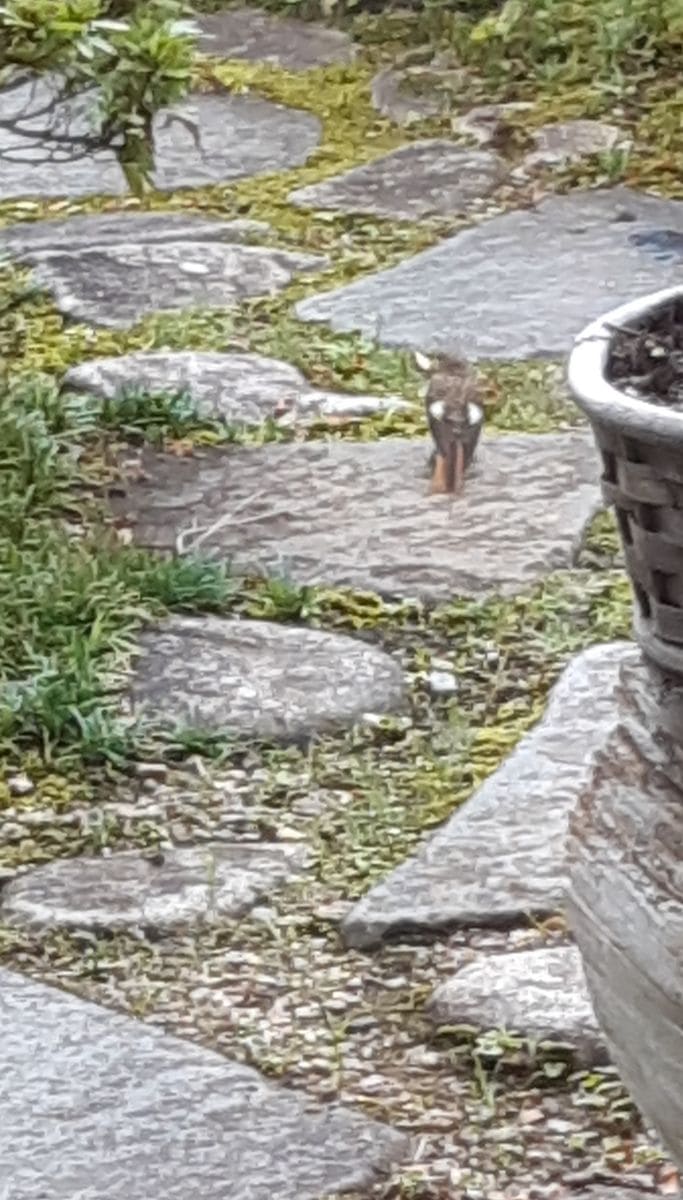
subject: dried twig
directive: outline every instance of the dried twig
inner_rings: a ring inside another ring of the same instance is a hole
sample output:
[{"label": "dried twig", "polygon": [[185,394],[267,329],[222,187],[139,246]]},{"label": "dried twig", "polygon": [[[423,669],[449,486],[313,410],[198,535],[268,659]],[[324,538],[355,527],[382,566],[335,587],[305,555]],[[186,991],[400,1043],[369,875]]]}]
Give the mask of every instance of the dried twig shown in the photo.
[{"label": "dried twig", "polygon": [[[225,513],[209,526],[191,526],[181,531],[176,538],[175,549],[176,554],[180,556],[198,547],[216,532],[223,528],[233,520],[237,514],[243,511],[254,499],[258,498],[259,493],[253,493],[238,504],[234,510]],[[186,546],[186,538],[197,538],[191,546]],[[254,520],[256,516],[252,516],[249,520]]]}]

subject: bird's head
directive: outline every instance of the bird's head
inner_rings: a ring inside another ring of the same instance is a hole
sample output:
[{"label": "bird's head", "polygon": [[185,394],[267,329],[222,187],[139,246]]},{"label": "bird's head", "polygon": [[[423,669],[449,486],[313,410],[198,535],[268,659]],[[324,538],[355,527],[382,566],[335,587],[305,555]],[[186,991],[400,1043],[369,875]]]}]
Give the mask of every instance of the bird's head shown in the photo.
[{"label": "bird's head", "polygon": [[431,376],[438,372],[455,377],[466,377],[470,372],[469,365],[462,359],[443,353],[428,356],[418,351],[414,356],[415,363],[422,373]]}]

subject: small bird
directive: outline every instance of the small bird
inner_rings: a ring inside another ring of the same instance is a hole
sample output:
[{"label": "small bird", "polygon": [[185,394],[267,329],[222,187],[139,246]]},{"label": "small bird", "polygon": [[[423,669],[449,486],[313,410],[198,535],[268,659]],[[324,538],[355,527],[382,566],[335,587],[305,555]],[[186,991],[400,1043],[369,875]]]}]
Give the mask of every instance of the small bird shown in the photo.
[{"label": "small bird", "polygon": [[465,472],[472,461],[480,437],[484,415],[476,378],[467,363],[442,354],[432,359],[416,354],[416,361],[421,370],[429,372],[430,380],[426,395],[426,409],[429,426],[435,445],[435,449],[429,461],[433,492],[461,494],[463,488]]}]

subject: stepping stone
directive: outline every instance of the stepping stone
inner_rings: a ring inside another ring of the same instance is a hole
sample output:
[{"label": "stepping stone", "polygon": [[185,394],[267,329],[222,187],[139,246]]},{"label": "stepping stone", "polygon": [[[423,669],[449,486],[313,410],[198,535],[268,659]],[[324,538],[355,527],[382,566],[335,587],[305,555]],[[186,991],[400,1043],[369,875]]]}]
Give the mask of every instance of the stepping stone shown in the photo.
[{"label": "stepping stone", "polygon": [[576,162],[587,156],[611,151],[621,142],[626,142],[624,134],[617,126],[593,120],[580,119],[545,125],[534,131],[533,140],[536,147],[523,158],[522,167],[526,170],[541,166],[565,165]]},{"label": "stepping stone", "polygon": [[608,1061],[607,1049],[596,1019],[586,983],[580,953],[574,945],[485,955],[481,954],[473,961],[460,968],[455,975],[436,989],[427,1007],[427,1015],[437,1026],[468,1024],[483,1030],[503,1029],[537,1041],[547,1040],[571,1044],[575,1049],[577,1064],[591,1066]]},{"label": "stepping stone", "polygon": [[422,218],[457,215],[465,211],[473,201],[489,194],[505,177],[508,168],[500,157],[487,151],[471,150],[446,140],[417,141],[381,158],[319,183],[293,191],[288,198],[297,207],[366,214],[393,219],[417,220]]},{"label": "stepping stone", "polygon": [[266,223],[242,219],[225,221],[191,212],[128,212],[127,211],[70,217],[66,219],[27,221],[0,228],[0,251],[20,260],[23,254],[35,254],[46,251],[63,251],[66,245],[70,252],[129,243],[204,242],[246,242],[256,236],[266,236],[272,231]]},{"label": "stepping stone", "polygon": [[387,596],[439,601],[458,595],[479,597],[493,593],[511,594],[556,570],[572,565],[584,530],[601,503],[597,484],[598,466],[590,435],[583,432],[483,439],[478,462],[460,499],[430,495],[427,474],[428,444],[423,440],[383,439],[370,444],[338,441],[266,446],[258,449],[199,450],[190,458],[143,451],[142,479],[137,469],[124,495],[112,495],[111,503],[120,522],[131,524],[135,542],[165,553],[180,548],[189,553],[196,543],[189,529],[201,530],[201,554],[232,562],[237,572],[286,576],[298,584],[349,586]]},{"label": "stepping stone", "polygon": [[[219,93],[193,95],[176,109],[160,114],[155,120],[155,186],[163,191],[222,183],[263,173],[271,173],[303,165],[318,146],[321,136],[321,123],[310,113],[285,107],[256,96]],[[195,125],[193,129],[175,119],[176,114]],[[198,135],[199,150],[194,142]]]},{"label": "stepping stone", "polygon": [[474,138],[480,145],[487,146],[493,143],[500,137],[510,118],[521,112],[533,109],[533,103],[520,101],[476,106],[454,119],[453,128],[455,132]]},{"label": "stepping stone", "polygon": [[119,357],[95,359],[71,368],[64,377],[63,386],[108,399],[133,391],[154,395],[187,392],[200,417],[223,420],[228,426],[258,426],[271,417],[286,424],[310,421],[320,418],[341,419],[361,418],[376,413],[412,409],[412,405],[396,396],[366,396],[336,393],[313,388],[297,368],[288,363],[256,354],[231,354],[188,352],[167,353],[161,351],[133,353]]},{"label": "stepping stone", "polygon": [[227,620],[214,617],[172,617],[140,635],[138,659],[128,701],[131,710],[165,725],[179,725],[202,732],[230,732],[262,738],[298,738],[351,724],[365,712],[382,712],[400,707],[403,697],[403,680],[400,668],[387,654],[354,639],[303,628],[258,621]]},{"label": "stepping stone", "polygon": [[569,814],[592,774],[592,756],[601,747],[619,715],[615,692],[622,664],[637,660],[638,651],[625,642],[589,648],[570,663],[551,693],[545,715],[508,758],[424,845],[356,904],[343,923],[343,935],[349,946],[366,948],[410,930],[437,930],[450,927],[509,926],[531,915],[548,915],[562,905],[566,888],[564,845]]},{"label": "stepping stone", "polygon": [[[154,120],[155,165],[154,184],[160,191],[228,182],[236,179],[302,165],[318,145],[321,133],[320,121],[311,114],[287,108],[257,97],[226,94],[194,94],[177,107],[158,113]],[[0,129],[0,200],[29,195],[42,197],[102,195],[122,195],[128,191],[124,176],[114,154],[106,151],[74,160],[73,149],[67,145],[59,148],[11,133]],[[54,100],[57,85],[40,80],[0,95],[3,120],[26,114],[24,124],[27,129],[42,129],[41,121],[29,114]],[[59,104],[56,115],[61,133],[66,129],[81,137],[92,130],[95,93]]]},{"label": "stepping stone", "polygon": [[232,1200],[316,1200],[333,1194],[369,1189],[378,1174],[407,1153],[407,1139],[383,1125],[341,1107],[318,1108],[305,1095],[267,1083],[255,1071],[204,1048],[7,971],[0,971],[0,1100],[4,1117],[0,1133],[0,1154],[6,1179],[11,1181],[11,1200],[31,1200],[48,1194],[51,1200],[71,1200],[88,1195],[107,1200]]},{"label": "stepping stone", "polygon": [[374,77],[371,87],[371,97],[374,108],[385,118],[406,127],[418,121],[446,114],[452,106],[456,87],[464,82],[464,72],[456,70],[439,70],[430,65],[417,65],[399,69],[389,68],[382,70]]},{"label": "stepping stone", "polygon": [[296,845],[219,844],[167,849],[157,855],[146,855],[138,851],[122,852],[106,857],[80,857],[59,860],[39,867],[17,878],[1,892],[0,914],[8,922],[33,929],[60,928],[101,931],[140,930],[157,935],[207,925],[244,915],[265,895],[303,869],[308,857],[303,847]]},{"label": "stepping stone", "polygon": [[357,330],[388,345],[406,346],[426,352],[448,352],[474,359],[520,359],[564,354],[585,323],[631,297],[679,283],[683,248],[683,202],[656,198],[619,187],[603,191],[576,192],[548,199],[535,208],[504,214],[464,231],[401,264],[334,291],[305,299],[295,309],[300,319],[326,323],[336,330]]},{"label": "stepping stone", "polygon": [[238,59],[272,64],[293,71],[325,66],[335,63],[348,63],[354,58],[355,48],[348,34],[319,23],[271,15],[255,8],[245,7],[195,18],[194,22],[202,32],[197,46],[205,54],[227,59]]},{"label": "stepping stone", "polygon": [[122,329],[131,327],[144,317],[156,313],[203,308],[232,307],[249,297],[275,294],[288,285],[296,274],[318,270],[327,265],[325,258],[256,246],[206,241],[172,240],[164,242],[132,241],[76,251],[42,251],[22,254],[22,261],[33,267],[33,281],[51,294],[57,307],[64,315],[94,325]]}]

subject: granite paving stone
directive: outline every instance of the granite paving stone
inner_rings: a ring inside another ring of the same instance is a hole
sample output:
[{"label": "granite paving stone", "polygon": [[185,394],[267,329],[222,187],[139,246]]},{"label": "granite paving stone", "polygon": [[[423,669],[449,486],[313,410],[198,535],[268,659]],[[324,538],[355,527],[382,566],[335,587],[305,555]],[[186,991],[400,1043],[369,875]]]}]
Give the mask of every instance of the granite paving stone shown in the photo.
[{"label": "granite paving stone", "polygon": [[0,252],[20,260],[25,255],[68,249],[71,254],[77,251],[129,243],[146,244],[173,242],[246,242],[255,237],[265,237],[271,232],[267,223],[242,219],[225,221],[190,211],[170,211],[134,212],[120,211],[105,213],[81,215],[58,219],[25,221],[0,228]]},{"label": "granite paving stone", "polygon": [[598,121],[585,119],[578,119],[544,125],[533,132],[534,149],[523,157],[522,168],[531,169],[541,166],[565,165],[576,162],[587,156],[611,151],[620,143],[626,144],[626,138],[617,126]]},{"label": "granite paving stone", "polygon": [[225,59],[236,59],[273,64],[290,71],[303,70],[352,61],[356,50],[349,35],[342,31],[327,27],[321,23],[296,19],[268,13],[253,7],[240,7],[196,17],[194,22],[200,30],[199,49],[206,54]]},{"label": "granite paving stone", "polygon": [[550,695],[545,715],[503,763],[420,849],[371,890],[352,909],[343,923],[343,934],[348,946],[367,948],[409,929],[432,930],[458,926],[507,926],[524,920],[527,915],[545,915],[556,911],[563,903],[566,887],[565,842],[569,814],[591,775],[593,755],[600,749],[619,715],[616,694],[621,666],[637,659],[638,651],[628,643],[615,643],[589,648],[571,661]]},{"label": "granite paving stone", "polygon": [[415,141],[387,155],[332,178],[293,191],[287,198],[298,207],[366,214],[393,219],[417,220],[422,218],[451,216],[464,212],[473,201],[488,195],[505,177],[507,170],[504,160],[490,151],[472,150],[446,140]]},{"label": "granite paving stone", "polygon": [[365,417],[375,413],[412,409],[411,404],[396,396],[372,396],[332,392],[313,387],[296,367],[283,361],[252,353],[206,353],[197,351],[171,352],[134,352],[126,355],[90,360],[70,369],[64,376],[64,387],[109,399],[134,391],[154,395],[185,392],[201,417],[220,420],[233,427],[257,426],[270,418],[285,424],[300,424],[319,419],[339,420]]},{"label": "granite paving stone", "polygon": [[576,432],[564,434],[484,438],[463,497],[430,496],[427,475],[428,442],[387,438],[370,443],[339,441],[270,445],[256,449],[203,450],[185,458],[149,451],[125,484],[126,494],[111,496],[118,521],[129,525],[136,543],[163,552],[200,545],[203,555],[230,560],[237,571],[282,575],[300,584],[348,586],[385,595],[439,601],[457,595],[482,596],[496,592],[510,594],[573,562],[585,528],[600,505],[596,456],[589,434]]},{"label": "granite paving stone", "polygon": [[305,849],[298,845],[258,845],[220,842],[193,847],[174,847],[150,854],[135,850],[116,853],[106,857],[79,857],[62,859],[40,866],[14,880],[0,894],[0,913],[9,923],[34,929],[61,928],[100,931],[141,930],[156,936],[242,916],[264,896],[300,871],[308,859]]},{"label": "granite paving stone", "polygon": [[15,974],[0,969],[0,1107],[0,1158],[8,1200],[86,1200],[242,1200],[318,1200],[334,1194],[366,1189],[407,1150],[407,1138],[383,1125],[340,1107],[321,1108],[302,1095],[265,1082],[256,1071],[203,1048]]},{"label": "granite paving stone", "polygon": [[382,712],[400,707],[403,699],[403,680],[400,666],[384,652],[349,637],[263,621],[174,616],[140,634],[135,670],[128,698],[129,711],[168,726],[178,725],[202,732],[232,732],[268,738],[305,738],[317,732],[350,725],[365,712]]},{"label": "granite paving stone", "polygon": [[371,92],[373,106],[385,118],[397,124],[407,126],[415,122],[433,117],[442,116],[450,110],[457,92],[464,81],[463,72],[455,70],[439,70],[431,65],[416,65],[403,68],[384,68],[372,79]]},{"label": "granite paving stone", "polygon": [[398,265],[329,292],[312,296],[298,303],[295,311],[302,320],[328,323],[334,330],[356,330],[387,345],[401,345],[425,352],[447,352],[473,359],[519,359],[563,355],[588,321],[634,296],[678,284],[683,260],[683,202],[646,195],[624,187],[552,196],[535,207],[505,213],[458,233]]},{"label": "granite paving stone", "polygon": [[[154,184],[160,191],[227,182],[240,178],[302,165],[320,142],[321,124],[313,114],[287,108],[259,97],[218,93],[194,93],[179,105],[159,112],[154,119]],[[51,197],[125,194],[128,189],[115,155],[107,150],[86,156],[69,144],[58,144],[20,136],[4,128],[0,133],[0,200],[26,196]],[[93,131],[96,92],[59,103],[50,126],[43,119],[30,115],[55,99],[59,89],[58,81],[41,79],[0,95],[3,118],[20,117],[29,131],[55,129],[62,136],[84,137]]]},{"label": "granite paving stone", "polygon": [[188,309],[233,307],[249,297],[273,295],[289,284],[296,274],[317,271],[327,264],[322,257],[257,246],[225,242],[170,240],[165,242],[130,242],[101,245],[71,253],[69,249],[22,254],[22,260],[31,266],[34,282],[51,294],[57,307],[65,316],[95,325],[121,329],[130,327],[147,315]]},{"label": "granite paving stone", "polygon": [[579,951],[575,945],[552,947],[492,954],[480,954],[472,961],[464,965],[449,979],[438,986],[427,1006],[427,1015],[437,1025],[469,1024],[483,1030],[504,1029],[536,1041],[553,1041],[572,1045],[577,1063],[587,1067],[606,1062],[608,1057],[604,1038],[599,1028],[588,992]]}]

